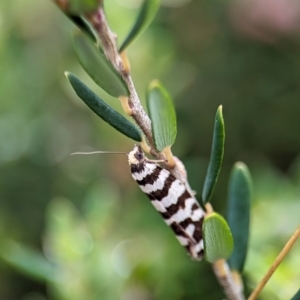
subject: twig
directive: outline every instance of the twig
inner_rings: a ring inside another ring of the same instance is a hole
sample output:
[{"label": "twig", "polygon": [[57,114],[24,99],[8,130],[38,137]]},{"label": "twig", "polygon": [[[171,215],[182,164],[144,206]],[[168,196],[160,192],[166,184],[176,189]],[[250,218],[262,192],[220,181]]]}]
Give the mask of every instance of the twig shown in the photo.
[{"label": "twig", "polygon": [[226,261],[222,259],[217,261],[212,265],[215,274],[220,284],[223,288],[225,294],[228,299],[233,300],[245,300],[244,296],[242,292],[242,286],[235,283],[228,265]]},{"label": "twig", "polygon": [[[124,65],[123,60],[127,59],[125,53],[121,56],[118,51],[117,44],[117,35],[111,31],[107,22],[103,6],[103,1],[99,0],[99,5],[96,11],[85,14],[86,17],[94,28],[98,35],[102,43],[104,52],[107,58],[111,63],[115,69],[122,77],[126,84],[129,91],[129,98],[121,97],[121,103],[126,113],[131,116],[143,132],[150,147],[150,153],[159,159],[163,157],[160,152],[156,150],[153,138],[151,126],[151,121],[142,106],[138,96],[128,69]],[[69,0],[52,0],[68,15],[69,5]]]},{"label": "twig", "polygon": [[[221,259],[212,264],[212,266],[213,270],[220,284],[223,288],[223,290],[228,299],[233,300],[243,300],[245,299],[243,293],[243,287],[239,278],[238,283],[234,278],[233,274],[234,275],[231,271],[227,263],[224,259]],[[208,216],[214,212],[212,205],[209,202],[205,206],[206,211]]]},{"label": "twig", "polygon": [[134,84],[130,75],[124,67],[122,59],[118,51],[116,42],[117,38],[116,34],[111,31],[108,25],[104,12],[103,5],[100,5],[97,11],[86,16],[96,30],[103,45],[103,49],[106,56],[120,75],[122,76],[127,86],[130,93],[128,101],[129,107],[132,109],[131,116],[135,121],[141,129],[145,135],[150,145],[151,149],[151,154],[155,155],[156,157],[161,158],[158,151],[155,148],[152,132],[151,125],[151,121],[142,106],[136,91]]},{"label": "twig", "polygon": [[[131,77],[127,67],[125,69],[122,58],[118,51],[117,44],[117,35],[111,31],[107,22],[102,3],[96,12],[88,14],[86,16],[93,26],[98,34],[103,46],[103,49],[106,56],[110,61],[116,70],[123,78],[128,88],[130,94],[128,100],[128,104],[130,111],[129,115],[131,116],[143,132],[149,144],[150,153],[158,159],[162,159],[164,158],[163,154],[158,151],[155,146],[151,125],[151,121],[142,106]],[[182,164],[179,165],[178,159],[176,164],[171,165],[167,163],[163,164],[174,176],[184,182],[190,192],[192,192],[188,183],[185,170]],[[124,96],[122,102],[123,108],[126,104],[124,105]],[[122,54],[124,60],[125,53]]]},{"label": "twig", "polygon": [[292,236],[286,244],[275,260],[266,274],[251,294],[248,299],[248,300],[252,300],[256,299],[256,298],[264,287],[279,265],[298,239],[300,235],[300,227],[298,227]]}]

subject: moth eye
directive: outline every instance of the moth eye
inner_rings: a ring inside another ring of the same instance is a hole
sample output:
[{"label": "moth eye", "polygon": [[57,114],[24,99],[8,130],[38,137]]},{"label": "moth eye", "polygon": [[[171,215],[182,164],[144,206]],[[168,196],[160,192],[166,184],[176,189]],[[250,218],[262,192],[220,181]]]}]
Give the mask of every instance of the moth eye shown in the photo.
[{"label": "moth eye", "polygon": [[142,160],[143,158],[143,153],[142,152],[139,152],[135,153],[135,156],[137,160]]}]

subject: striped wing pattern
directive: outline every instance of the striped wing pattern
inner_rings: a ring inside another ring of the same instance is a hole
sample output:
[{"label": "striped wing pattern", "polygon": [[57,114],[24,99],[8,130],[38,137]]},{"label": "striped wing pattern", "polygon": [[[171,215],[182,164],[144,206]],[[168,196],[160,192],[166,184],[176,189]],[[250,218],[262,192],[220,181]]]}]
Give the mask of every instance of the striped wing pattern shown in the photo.
[{"label": "striped wing pattern", "polygon": [[202,225],[204,217],[204,212],[196,200],[187,190],[184,184],[173,176],[168,170],[162,168],[155,163],[142,159],[138,162],[130,163],[132,176],[139,185],[142,190],[148,197],[155,208],[162,216],[167,224],[171,227],[181,245],[185,247],[192,258],[199,260],[203,257],[203,252]]}]

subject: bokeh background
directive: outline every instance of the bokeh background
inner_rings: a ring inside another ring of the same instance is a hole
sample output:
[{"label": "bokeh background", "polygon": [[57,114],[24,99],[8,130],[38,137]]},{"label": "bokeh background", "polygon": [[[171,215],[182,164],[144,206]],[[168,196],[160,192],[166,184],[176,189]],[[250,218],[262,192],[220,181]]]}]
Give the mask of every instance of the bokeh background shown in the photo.
[{"label": "bokeh background", "polygon": [[[98,118],[75,96],[63,74],[65,70],[75,73],[116,109],[122,112],[118,101],[108,96],[89,79],[77,62],[72,49],[70,35],[74,27],[50,0],[0,1],[0,299],[13,300],[78,299],[222,299],[223,295],[208,264],[191,262],[170,231],[132,180],[126,159],[122,156],[69,156],[73,151],[103,150],[130,151],[133,143]],[[222,103],[226,129],[226,143],[224,163],[213,201],[214,209],[226,214],[227,183],[233,162],[242,160],[250,167],[254,184],[249,253],[245,268],[246,290],[251,290],[263,275],[299,223],[300,205],[300,2],[296,0],[240,1],[196,0],[162,0],[162,6],[153,24],[128,50],[134,82],[143,102],[147,85],[154,78],[160,78],[173,97],[178,115],[178,136],[173,151],[186,165],[191,185],[200,195],[209,158],[214,118],[217,107]],[[290,253],[267,286],[260,299],[290,299],[300,286],[299,242]],[[140,0],[108,0],[105,5],[110,25],[122,42],[134,20]]]}]

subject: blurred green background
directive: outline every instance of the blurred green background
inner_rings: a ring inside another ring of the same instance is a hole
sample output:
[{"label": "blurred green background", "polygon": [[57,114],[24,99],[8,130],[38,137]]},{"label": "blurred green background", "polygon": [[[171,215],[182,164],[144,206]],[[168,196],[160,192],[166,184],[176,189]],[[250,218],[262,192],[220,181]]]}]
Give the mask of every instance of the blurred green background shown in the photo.
[{"label": "blurred green background", "polygon": [[[118,101],[108,96],[89,79],[77,62],[71,46],[70,33],[74,27],[51,1],[0,1],[0,299],[14,300],[73,299],[222,299],[223,295],[208,264],[191,262],[170,231],[132,180],[126,158],[114,156],[69,156],[74,151],[102,150],[131,151],[133,143],[97,118],[75,95],[62,73],[67,69],[82,79],[115,108],[121,112]],[[251,238],[248,258],[245,267],[246,289],[251,290],[263,275],[299,223],[300,195],[300,3],[286,0],[264,1],[164,0],[153,24],[128,50],[134,82],[142,100],[148,83],[155,78],[160,79],[174,98],[178,120],[178,136],[173,151],[186,165],[192,186],[200,195],[210,153],[214,116],[218,105],[222,103],[226,129],[226,143],[224,163],[213,201],[214,208],[224,214],[226,210],[227,181],[234,161],[242,160],[249,166],[254,182],[254,197],[251,221]],[[299,287],[299,242],[288,256],[267,286],[260,299],[290,299]],[[108,0],[105,5],[110,25],[122,42],[134,20],[140,0]]]}]

